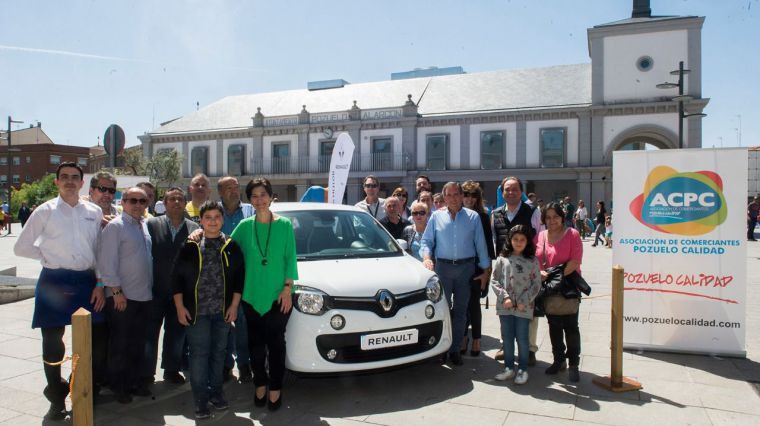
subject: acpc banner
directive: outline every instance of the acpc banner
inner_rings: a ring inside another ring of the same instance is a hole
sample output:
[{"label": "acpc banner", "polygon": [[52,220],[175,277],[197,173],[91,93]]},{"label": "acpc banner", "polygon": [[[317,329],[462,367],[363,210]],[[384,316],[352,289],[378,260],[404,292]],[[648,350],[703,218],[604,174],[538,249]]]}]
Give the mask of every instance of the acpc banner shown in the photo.
[{"label": "acpc banner", "polygon": [[746,298],[746,207],[748,156],[746,149],[690,149],[676,150],[614,152],[613,164],[614,215],[612,221],[614,229],[613,261],[625,269],[624,347],[680,352],[745,356]]}]

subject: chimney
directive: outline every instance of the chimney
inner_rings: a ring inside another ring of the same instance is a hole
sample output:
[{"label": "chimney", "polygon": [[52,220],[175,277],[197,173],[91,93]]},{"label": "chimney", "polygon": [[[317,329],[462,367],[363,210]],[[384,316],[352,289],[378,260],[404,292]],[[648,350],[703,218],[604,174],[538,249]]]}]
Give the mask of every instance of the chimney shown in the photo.
[{"label": "chimney", "polygon": [[633,0],[633,8],[631,18],[651,18],[651,14],[650,1],[648,0]]}]

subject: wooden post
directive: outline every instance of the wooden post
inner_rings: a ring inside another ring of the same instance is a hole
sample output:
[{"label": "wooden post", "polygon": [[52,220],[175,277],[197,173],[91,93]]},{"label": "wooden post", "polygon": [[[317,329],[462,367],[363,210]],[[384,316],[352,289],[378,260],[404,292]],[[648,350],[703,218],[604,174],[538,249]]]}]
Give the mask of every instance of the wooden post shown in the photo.
[{"label": "wooden post", "polygon": [[624,269],[619,265],[614,265],[612,273],[612,295],[611,318],[611,375],[592,379],[595,384],[610,391],[617,392],[622,392],[642,389],[642,385],[636,381],[623,376],[623,323],[624,301]]},{"label": "wooden post", "polygon": [[72,347],[74,359],[72,365],[72,379],[73,385],[71,395],[73,409],[72,418],[74,426],[93,426],[93,405],[92,356],[92,334],[91,313],[83,308],[79,308],[72,316]]}]

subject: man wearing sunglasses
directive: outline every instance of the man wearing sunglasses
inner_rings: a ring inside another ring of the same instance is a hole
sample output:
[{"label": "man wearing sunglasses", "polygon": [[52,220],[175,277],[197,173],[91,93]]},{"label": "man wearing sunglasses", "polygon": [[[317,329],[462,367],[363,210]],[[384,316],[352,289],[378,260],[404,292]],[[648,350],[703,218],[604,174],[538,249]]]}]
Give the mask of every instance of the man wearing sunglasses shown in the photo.
[{"label": "man wearing sunglasses", "polygon": [[144,396],[152,395],[145,383],[140,381],[140,375],[144,369],[148,322],[151,313],[152,289],[153,284],[152,273],[151,239],[143,217],[149,201],[145,191],[137,186],[127,189],[122,198],[123,213],[106,225],[101,234],[100,247],[97,258],[98,271],[106,288],[106,313],[109,329],[108,367],[109,383],[116,396],[117,401],[121,403],[130,403],[133,395]]},{"label": "man wearing sunglasses", "polygon": [[106,171],[100,171],[93,176],[90,181],[89,196],[89,200],[97,205],[101,208],[103,215],[102,227],[111,220],[118,215],[117,209],[113,204],[114,197],[116,192],[117,181],[114,175]]},{"label": "man wearing sunglasses", "polygon": [[378,220],[384,219],[386,215],[385,206],[385,199],[378,197],[379,189],[379,183],[376,177],[372,175],[369,175],[363,179],[363,188],[366,195],[365,199],[358,202],[354,205],[368,212]]}]

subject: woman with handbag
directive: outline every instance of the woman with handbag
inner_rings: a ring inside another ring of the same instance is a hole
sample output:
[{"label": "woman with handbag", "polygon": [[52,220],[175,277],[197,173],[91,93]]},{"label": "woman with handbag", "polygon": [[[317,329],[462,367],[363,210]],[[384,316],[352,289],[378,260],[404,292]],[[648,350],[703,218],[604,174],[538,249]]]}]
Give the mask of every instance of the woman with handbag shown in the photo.
[{"label": "woman with handbag", "polygon": [[[559,281],[575,272],[580,273],[583,251],[582,241],[577,231],[564,225],[564,213],[560,205],[556,203],[549,203],[542,212],[542,220],[547,229],[539,233],[536,250],[536,255],[541,265],[541,271],[543,282],[554,281],[551,272],[557,270],[561,271]],[[554,362],[545,370],[546,374],[555,374],[565,369],[567,360],[570,366],[569,375],[570,381],[575,382],[580,381],[579,368],[581,341],[578,323],[578,307],[580,299],[580,294],[576,288],[577,297],[573,296],[569,298],[559,292],[548,292],[544,296],[544,307],[549,325],[549,330]],[[563,265],[563,268],[551,268]]]},{"label": "woman with handbag", "polygon": [[[471,288],[465,331],[460,352],[462,355],[466,352],[468,344],[467,332],[471,324],[472,345],[470,351],[470,356],[479,356],[481,350],[480,343],[482,332],[482,316],[480,300],[488,295],[488,288],[487,283],[483,288],[479,280],[470,280]],[[462,183],[463,197],[463,207],[473,210],[479,214],[484,233],[489,257],[492,260],[496,259],[496,254],[494,248],[490,217],[486,211],[484,205],[482,188],[479,183],[470,180]],[[483,270],[478,268],[473,276],[478,276],[482,274]]]}]

